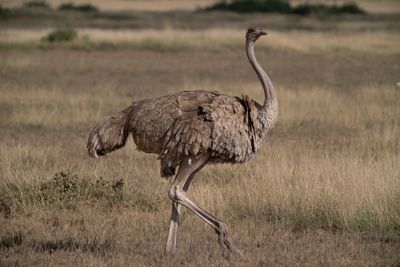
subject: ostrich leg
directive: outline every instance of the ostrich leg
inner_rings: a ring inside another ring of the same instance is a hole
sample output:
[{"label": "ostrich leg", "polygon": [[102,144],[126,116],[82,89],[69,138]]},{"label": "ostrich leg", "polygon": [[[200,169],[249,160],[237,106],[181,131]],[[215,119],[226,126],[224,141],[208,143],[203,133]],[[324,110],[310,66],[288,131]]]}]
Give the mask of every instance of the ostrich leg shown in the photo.
[{"label": "ostrich leg", "polygon": [[[180,223],[180,214],[181,204],[178,203],[174,201],[172,201],[172,206],[171,217],[168,235],[166,247],[166,249],[165,249],[167,253],[174,254],[176,249],[177,239],[178,227]],[[183,191],[186,192],[189,188],[192,180],[198,171],[202,169],[206,164],[208,157],[204,157],[197,162],[197,161],[191,164],[194,167],[191,167],[195,170],[190,174],[183,187]]]},{"label": "ostrich leg", "polygon": [[[196,157],[189,157],[183,161],[179,168],[178,173],[169,192],[169,196],[173,201],[174,203],[181,204],[190,210],[197,215],[207,223],[215,230],[218,235],[218,240],[219,244],[222,248],[226,248],[236,254],[243,256],[243,253],[234,244],[228,233],[228,229],[227,225],[218,219],[207,212],[200,208],[192,201],[187,197],[184,190],[185,186],[191,175],[194,172],[207,161],[208,157],[207,155],[204,155]],[[168,242],[167,245],[167,251],[172,251],[168,249]]]}]

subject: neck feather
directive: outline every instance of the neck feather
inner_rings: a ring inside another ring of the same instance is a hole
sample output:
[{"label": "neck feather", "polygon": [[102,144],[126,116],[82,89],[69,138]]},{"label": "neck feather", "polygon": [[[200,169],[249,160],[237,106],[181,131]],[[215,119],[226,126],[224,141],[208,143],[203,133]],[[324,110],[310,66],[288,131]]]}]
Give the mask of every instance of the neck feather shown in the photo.
[{"label": "neck feather", "polygon": [[249,61],[256,73],[262,85],[264,92],[265,97],[263,106],[264,110],[267,106],[267,103],[276,98],[275,90],[270,79],[264,70],[258,62],[255,57],[254,50],[254,41],[248,40],[246,40],[246,51]]}]

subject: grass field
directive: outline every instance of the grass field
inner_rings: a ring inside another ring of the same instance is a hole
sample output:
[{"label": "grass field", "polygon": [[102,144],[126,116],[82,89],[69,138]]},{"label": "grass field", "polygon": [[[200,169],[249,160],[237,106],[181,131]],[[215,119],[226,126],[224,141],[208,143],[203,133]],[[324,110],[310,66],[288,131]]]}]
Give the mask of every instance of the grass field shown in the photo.
[{"label": "grass field", "polygon": [[[171,257],[163,254],[169,222],[170,204],[167,194],[171,182],[160,178],[157,156],[138,152],[131,139],[125,148],[99,160],[89,159],[86,150],[86,139],[91,128],[101,119],[128,106],[132,101],[179,91],[200,89],[215,90],[234,95],[246,94],[261,101],[263,92],[245,56],[243,35],[248,23],[262,24],[271,19],[258,14],[252,20],[248,15],[230,27],[215,28],[216,14],[199,14],[190,19],[195,29],[179,27],[177,23],[161,29],[142,27],[138,29],[122,28],[116,30],[92,27],[84,23],[78,28],[78,41],[62,44],[47,44],[40,39],[53,30],[34,17],[35,28],[25,18],[8,21],[0,29],[0,244],[0,266],[72,266],[203,266],[396,266],[400,261],[400,98],[399,76],[400,64],[399,31],[393,25],[399,25],[400,19],[392,14],[362,19],[350,17],[341,18],[342,28],[332,28],[333,20],[304,19],[293,30],[287,30],[294,18],[274,15],[274,19],[284,22],[284,29],[272,23],[268,36],[259,40],[256,46],[256,55],[277,87],[280,109],[278,123],[272,133],[265,138],[261,151],[248,164],[208,166],[197,175],[189,194],[194,201],[228,224],[235,241],[244,251],[246,257],[238,258],[219,248],[214,232],[194,215],[184,210],[179,235],[177,256]],[[221,20],[237,18],[235,14],[226,14]],[[69,19],[61,17],[59,24]]]}]

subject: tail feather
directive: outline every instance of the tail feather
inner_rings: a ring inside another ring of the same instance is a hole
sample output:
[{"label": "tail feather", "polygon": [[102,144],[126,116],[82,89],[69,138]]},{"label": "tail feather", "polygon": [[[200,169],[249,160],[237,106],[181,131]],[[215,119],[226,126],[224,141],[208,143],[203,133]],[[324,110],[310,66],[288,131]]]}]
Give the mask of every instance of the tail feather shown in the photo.
[{"label": "tail feather", "polygon": [[122,147],[125,145],[128,136],[131,131],[128,121],[129,119],[129,113],[125,110],[118,113],[107,118],[103,121],[98,124],[91,132],[88,139],[87,146],[88,152],[91,157],[97,158]]}]

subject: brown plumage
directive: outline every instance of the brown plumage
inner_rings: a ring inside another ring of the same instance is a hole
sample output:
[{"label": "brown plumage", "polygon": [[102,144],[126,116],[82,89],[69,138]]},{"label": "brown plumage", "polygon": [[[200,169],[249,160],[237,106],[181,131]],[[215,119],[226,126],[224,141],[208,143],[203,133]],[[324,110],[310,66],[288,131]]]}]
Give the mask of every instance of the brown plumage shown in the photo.
[{"label": "brown plumage", "polygon": [[261,36],[267,34],[259,30],[249,29],[246,35],[246,51],[250,62],[257,74],[262,84],[265,95],[265,100],[263,106],[247,96],[234,97],[216,92],[200,91],[187,91],[161,97],[134,102],[131,106],[99,123],[90,134],[87,146],[90,155],[97,158],[125,145],[127,138],[131,132],[138,149],[144,152],[158,154],[161,162],[161,176],[166,177],[174,175],[179,166],[178,174],[170,191],[170,196],[173,202],[170,230],[167,243],[167,251],[174,252],[176,242],[177,224],[180,209],[179,204],[183,204],[211,225],[219,233],[220,245],[240,254],[241,253],[233,244],[228,236],[225,224],[200,209],[193,203],[183,194],[187,189],[195,173],[207,163],[243,163],[252,158],[259,148],[264,134],[274,127],[277,117],[278,106],[273,86],[268,77],[256,60],[254,54],[254,43]]}]

